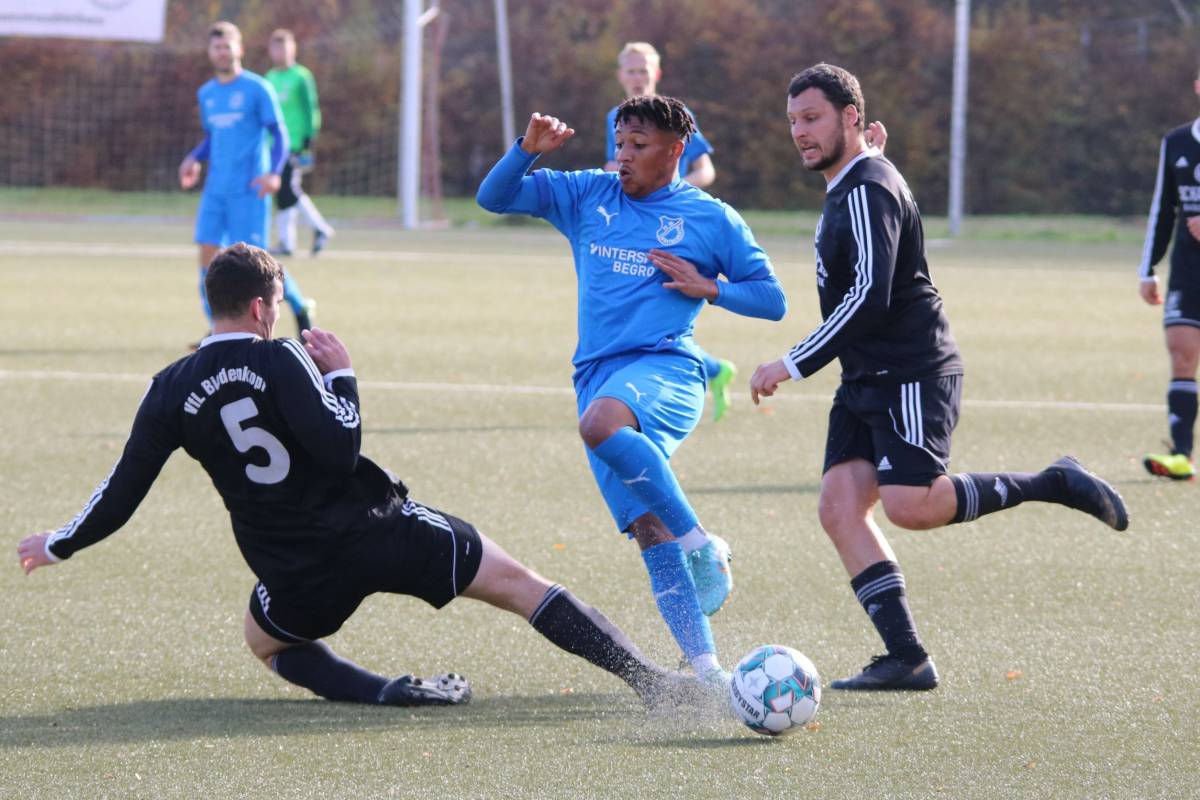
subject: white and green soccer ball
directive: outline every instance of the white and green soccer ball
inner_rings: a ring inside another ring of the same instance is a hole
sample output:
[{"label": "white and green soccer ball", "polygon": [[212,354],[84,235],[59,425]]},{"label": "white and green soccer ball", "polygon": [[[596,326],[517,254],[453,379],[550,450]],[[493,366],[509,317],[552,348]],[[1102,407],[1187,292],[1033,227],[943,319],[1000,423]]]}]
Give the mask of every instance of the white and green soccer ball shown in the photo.
[{"label": "white and green soccer ball", "polygon": [[761,734],[774,736],[786,733],[811,721],[815,716],[820,702],[821,690],[819,674],[810,660],[796,649],[779,645],[763,645],[749,652],[734,668],[730,685],[731,702],[736,714],[749,728]]}]

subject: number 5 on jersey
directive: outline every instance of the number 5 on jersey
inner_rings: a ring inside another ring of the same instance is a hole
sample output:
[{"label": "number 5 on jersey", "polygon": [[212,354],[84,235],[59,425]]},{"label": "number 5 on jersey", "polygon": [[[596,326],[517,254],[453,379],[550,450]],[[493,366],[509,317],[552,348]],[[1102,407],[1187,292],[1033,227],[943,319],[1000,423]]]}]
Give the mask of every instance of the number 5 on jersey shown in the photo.
[{"label": "number 5 on jersey", "polygon": [[258,410],[253,398],[246,397],[223,406],[220,411],[220,416],[235,447],[240,453],[246,453],[255,447],[264,449],[268,456],[268,462],[264,467],[249,463],[245,468],[246,475],[252,482],[265,485],[277,484],[286,478],[290,468],[290,457],[286,449],[278,439],[263,428],[257,427],[242,428],[242,423],[258,415]]}]

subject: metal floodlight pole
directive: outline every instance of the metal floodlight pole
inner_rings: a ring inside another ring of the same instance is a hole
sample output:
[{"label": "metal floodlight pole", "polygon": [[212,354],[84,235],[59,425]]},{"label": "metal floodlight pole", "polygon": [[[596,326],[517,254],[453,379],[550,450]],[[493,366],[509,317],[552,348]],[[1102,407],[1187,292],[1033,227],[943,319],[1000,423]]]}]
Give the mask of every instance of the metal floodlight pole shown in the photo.
[{"label": "metal floodlight pole", "polygon": [[497,51],[501,98],[502,128],[502,153],[511,146],[516,137],[514,120],[512,76],[507,8],[507,0],[495,0]]},{"label": "metal floodlight pole", "polygon": [[424,26],[436,17],[439,10],[436,0],[428,10],[422,12],[423,0],[404,0],[403,50],[400,105],[400,132],[398,170],[398,202],[403,228],[412,230],[419,226],[419,191],[421,135],[421,83],[422,33]]},{"label": "metal floodlight pole", "polygon": [[957,236],[961,230],[964,201],[964,177],[966,157],[966,128],[970,11],[970,0],[956,0],[956,17],[953,65],[949,179],[948,223],[950,236]]}]

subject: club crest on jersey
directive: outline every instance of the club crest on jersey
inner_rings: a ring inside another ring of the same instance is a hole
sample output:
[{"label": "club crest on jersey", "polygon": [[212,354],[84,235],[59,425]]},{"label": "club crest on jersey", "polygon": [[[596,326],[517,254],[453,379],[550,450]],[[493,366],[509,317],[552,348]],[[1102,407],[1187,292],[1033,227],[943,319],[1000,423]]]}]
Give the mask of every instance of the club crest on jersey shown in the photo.
[{"label": "club crest on jersey", "polygon": [[656,237],[659,243],[665,246],[669,246],[677,244],[684,238],[684,221],[682,217],[678,218],[674,218],[665,216],[660,216],[660,226],[656,233]]},{"label": "club crest on jersey", "polygon": [[229,106],[232,109],[237,109],[241,108],[244,102],[244,94],[240,91],[235,91],[230,95]]}]

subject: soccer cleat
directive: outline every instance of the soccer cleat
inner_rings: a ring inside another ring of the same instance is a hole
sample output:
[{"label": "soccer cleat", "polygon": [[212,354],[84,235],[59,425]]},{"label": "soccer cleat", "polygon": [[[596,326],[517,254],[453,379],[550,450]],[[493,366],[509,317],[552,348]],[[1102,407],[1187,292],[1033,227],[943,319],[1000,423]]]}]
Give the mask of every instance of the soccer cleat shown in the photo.
[{"label": "soccer cleat", "polygon": [[303,303],[303,308],[295,314],[299,331],[301,332],[313,328],[313,319],[315,315],[316,301],[311,298],[306,298]]},{"label": "soccer cleat", "polygon": [[380,690],[377,700],[378,704],[399,706],[448,705],[468,704],[471,698],[471,690],[467,679],[454,673],[447,674],[426,679],[416,678],[410,674],[399,677],[389,682]]},{"label": "soccer cleat", "polygon": [[833,689],[856,691],[923,691],[935,689],[939,682],[939,677],[932,660],[927,657],[918,664],[909,664],[892,655],[874,656],[869,664],[857,675],[848,678],[833,680],[830,685]]},{"label": "soccer cleat", "polygon": [[1046,472],[1056,472],[1062,476],[1066,497],[1060,501],[1063,505],[1088,513],[1118,531],[1123,531],[1128,527],[1129,517],[1124,501],[1114,487],[1082,466],[1079,461],[1070,456],[1064,456],[1045,469]]},{"label": "soccer cleat", "polygon": [[269,254],[275,257],[288,257],[293,255],[293,251],[289,248],[280,245],[269,250]]},{"label": "soccer cleat", "polygon": [[327,231],[315,230],[311,248],[311,255],[316,256],[324,249],[332,235],[332,231]]},{"label": "soccer cleat", "polygon": [[730,361],[722,359],[718,361],[720,366],[718,374],[710,380],[710,387],[714,401],[713,414],[713,422],[718,422],[722,419],[732,402],[731,387],[733,379],[737,373],[736,366]]},{"label": "soccer cleat", "polygon": [[1174,453],[1170,454],[1155,454],[1147,455],[1143,460],[1144,467],[1150,474],[1175,480],[1194,480],[1196,473],[1196,469],[1190,458],[1183,454]]},{"label": "soccer cleat", "polygon": [[699,549],[687,554],[686,563],[695,585],[698,599],[702,612],[708,616],[714,615],[723,605],[731,592],[733,584],[730,563],[732,556],[729,546],[722,538],[710,535],[708,543]]}]

